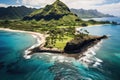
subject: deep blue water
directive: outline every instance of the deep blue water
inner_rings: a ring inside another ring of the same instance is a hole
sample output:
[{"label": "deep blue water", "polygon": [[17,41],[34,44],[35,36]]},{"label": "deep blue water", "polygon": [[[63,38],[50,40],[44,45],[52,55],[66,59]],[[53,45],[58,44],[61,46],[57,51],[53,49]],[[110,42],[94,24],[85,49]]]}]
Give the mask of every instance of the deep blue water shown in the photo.
[{"label": "deep blue water", "polygon": [[105,35],[110,35],[112,36],[108,38],[110,39],[103,40],[103,42],[98,46],[99,48],[97,51],[96,48],[92,48],[93,52],[94,50],[96,54],[93,58],[92,56],[91,60],[95,58],[94,57],[96,57],[102,60],[104,62],[101,62],[98,66],[88,65],[85,64],[78,60],[73,59],[75,58],[70,58],[55,54],[45,53],[37,53],[33,55],[31,59],[26,59],[23,57],[24,53],[25,50],[31,46],[36,43],[36,39],[34,39],[31,35],[23,33],[8,32],[4,31],[0,31],[0,80],[120,80],[120,35],[120,25],[101,25],[103,26],[99,26],[86,28],[90,33],[90,34],[97,35],[102,35],[107,34]]}]

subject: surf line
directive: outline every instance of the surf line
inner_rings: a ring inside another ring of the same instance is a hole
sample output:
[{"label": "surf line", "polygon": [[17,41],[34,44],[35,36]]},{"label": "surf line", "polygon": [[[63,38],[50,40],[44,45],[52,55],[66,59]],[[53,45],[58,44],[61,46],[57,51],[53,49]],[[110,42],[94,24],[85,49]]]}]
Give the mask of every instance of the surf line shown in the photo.
[{"label": "surf line", "polygon": [[33,39],[34,37],[37,41],[34,45],[29,48],[25,50],[24,57],[26,59],[30,59],[32,55],[27,55],[31,53],[34,48],[38,47],[42,44],[45,43],[45,35],[43,34],[38,33],[34,32],[30,32],[31,35],[32,33]]},{"label": "surf line", "polygon": [[79,58],[81,59],[77,60],[87,67],[90,65],[92,65],[94,67],[100,66],[103,61],[100,59],[96,57],[95,58],[96,52],[95,51],[99,50],[103,41],[101,39],[101,41],[97,43],[97,44],[90,48],[85,52],[84,52],[82,57]]}]

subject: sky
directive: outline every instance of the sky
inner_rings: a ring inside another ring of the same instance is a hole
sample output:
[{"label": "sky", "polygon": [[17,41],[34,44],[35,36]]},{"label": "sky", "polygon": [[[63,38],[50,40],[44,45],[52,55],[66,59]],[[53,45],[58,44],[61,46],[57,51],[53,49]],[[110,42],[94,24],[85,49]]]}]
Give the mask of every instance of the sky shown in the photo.
[{"label": "sky", "polygon": [[[87,9],[96,9],[101,12],[107,14],[111,14],[116,16],[120,16],[120,0],[60,0],[63,2],[70,8],[81,9],[81,8],[89,10]],[[55,0],[0,0],[0,7],[16,6],[25,5],[23,6],[32,7],[39,8],[43,7],[48,4],[52,4]]]}]

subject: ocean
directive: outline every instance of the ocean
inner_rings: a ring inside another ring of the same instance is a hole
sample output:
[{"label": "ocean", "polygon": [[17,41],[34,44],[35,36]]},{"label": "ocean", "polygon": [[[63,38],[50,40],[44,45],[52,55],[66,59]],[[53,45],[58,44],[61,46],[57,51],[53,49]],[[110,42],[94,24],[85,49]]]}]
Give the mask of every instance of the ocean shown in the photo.
[{"label": "ocean", "polygon": [[[26,48],[27,49],[37,42],[37,40],[30,35],[29,34],[12,32],[2,31],[0,31],[0,80],[120,80],[120,61],[119,63],[120,57],[120,25],[99,25],[101,26],[88,27],[83,29],[87,29],[92,35],[109,35],[109,38],[101,41],[101,42],[96,45],[88,50],[86,53],[83,54],[87,55],[83,57],[78,60],[76,60],[73,58],[69,57],[65,57],[61,55],[48,53],[34,53],[30,59],[26,59],[23,57],[25,53]],[[109,17],[108,20],[110,20]]]}]

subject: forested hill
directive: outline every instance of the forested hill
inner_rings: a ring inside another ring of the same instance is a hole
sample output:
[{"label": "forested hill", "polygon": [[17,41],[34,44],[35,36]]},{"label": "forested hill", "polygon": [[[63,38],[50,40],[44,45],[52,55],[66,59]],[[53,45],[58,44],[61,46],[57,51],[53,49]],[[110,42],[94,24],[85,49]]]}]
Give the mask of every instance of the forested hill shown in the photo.
[{"label": "forested hill", "polygon": [[107,17],[115,17],[113,15],[107,14],[102,13],[96,10],[91,10],[93,9],[88,10],[82,9],[71,9],[71,13],[72,12],[76,14],[81,18],[94,18]]},{"label": "forested hill", "polygon": [[10,6],[6,8],[2,7],[0,7],[0,19],[21,19],[25,16],[29,14],[35,10],[37,9],[33,8],[28,8],[24,6],[14,7]]},{"label": "forested hill", "polygon": [[78,16],[71,12],[69,8],[68,8],[66,4],[65,4],[59,0],[56,0],[53,4],[49,5],[47,5],[43,8],[37,10],[32,13],[31,14],[24,17],[23,20],[34,20],[32,19],[39,20],[47,20],[45,21],[55,20],[70,21],[74,21],[78,19],[79,19]]}]

